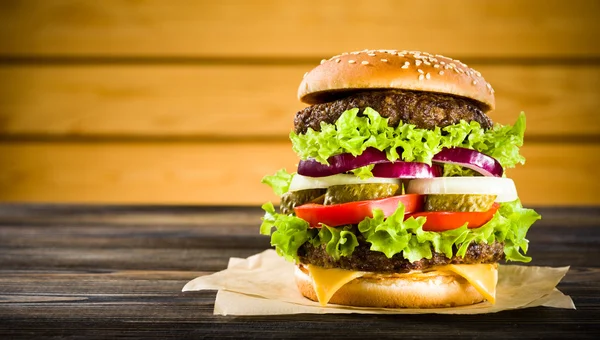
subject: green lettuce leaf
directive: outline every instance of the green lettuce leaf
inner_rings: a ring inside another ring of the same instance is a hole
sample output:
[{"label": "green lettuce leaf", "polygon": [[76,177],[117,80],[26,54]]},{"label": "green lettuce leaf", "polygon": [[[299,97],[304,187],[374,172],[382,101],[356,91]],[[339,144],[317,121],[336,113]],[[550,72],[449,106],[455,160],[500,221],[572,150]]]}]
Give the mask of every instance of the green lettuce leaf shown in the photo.
[{"label": "green lettuce leaf", "polygon": [[[302,160],[312,158],[324,164],[328,164],[327,159],[332,156],[344,153],[349,153],[355,156],[359,155],[370,147],[386,152],[387,158],[391,161],[401,160],[408,161],[422,162],[430,164],[433,156],[445,147],[461,147],[473,149],[496,158],[505,169],[513,167],[519,163],[523,164],[525,160],[518,150],[522,146],[526,124],[524,113],[521,113],[514,126],[496,124],[492,129],[484,130],[476,121],[468,122],[463,121],[459,123],[442,128],[437,127],[433,130],[419,129],[414,125],[401,122],[397,127],[388,127],[388,119],[382,117],[374,110],[366,107],[361,114],[356,108],[344,112],[334,124],[321,123],[319,132],[309,128],[305,134],[289,133],[293,149]],[[457,170],[449,168],[456,175]]]},{"label": "green lettuce leaf", "polygon": [[528,249],[528,241],[525,237],[527,232],[533,223],[542,217],[532,209],[523,208],[518,200],[513,202],[502,204],[499,210],[499,214],[509,220],[511,227],[503,231],[503,235],[505,242],[505,246],[504,250],[507,260],[525,262],[529,262],[532,258],[524,256],[521,252],[526,253]]},{"label": "green lettuce leaf", "polygon": [[[352,254],[355,247],[359,244],[355,234],[348,230],[350,227],[339,227],[335,228],[323,225],[318,234],[318,239],[320,244],[325,244],[326,252],[336,260],[343,256],[348,256]],[[317,246],[319,244],[312,243]]]},{"label": "green lettuce leaf", "polygon": [[268,202],[263,204],[262,208],[265,212],[260,229],[261,234],[271,236],[271,245],[275,247],[277,253],[289,261],[295,261],[298,259],[297,252],[301,245],[313,238],[316,232],[309,228],[308,222],[294,216],[282,214],[276,212],[272,203]]},{"label": "green lettuce leaf", "polygon": [[[383,212],[377,209],[373,211],[373,217],[367,217],[358,224],[358,231],[370,245],[372,251],[382,252],[389,258],[397,254],[412,262],[425,258],[431,259],[433,250],[448,257],[465,255],[469,245],[473,242],[481,242],[489,244],[495,242],[505,242],[504,252],[506,261],[530,262],[531,258],[524,255],[527,251],[528,245],[526,234],[531,225],[542,217],[533,210],[523,208],[519,200],[502,204],[491,220],[481,227],[469,230],[466,225],[450,231],[438,232],[423,231],[423,227],[426,217],[404,219],[404,206],[400,203],[396,211],[386,219]],[[275,246],[278,253],[289,260],[297,260],[297,249],[305,242],[310,242],[315,246],[324,245],[327,253],[335,259],[351,255],[358,243],[356,234],[347,226],[334,228],[326,226],[320,229],[311,229],[307,222],[296,217],[276,213],[271,202],[262,206],[266,213],[261,228],[261,234],[271,235],[271,244]]]},{"label": "green lettuce leaf", "polygon": [[353,174],[361,179],[367,179],[373,177],[372,171],[375,165],[376,164],[372,164],[365,166],[361,167],[351,170]]},{"label": "green lettuce leaf", "polygon": [[281,169],[271,176],[265,176],[260,182],[270,186],[276,194],[280,196],[288,192],[290,184],[293,178],[293,174],[289,174],[285,169]]},{"label": "green lettuce leaf", "polygon": [[482,175],[473,170],[468,168],[453,164],[443,164],[443,171],[442,176],[445,177],[465,177],[480,176]]},{"label": "green lettuce leaf", "polygon": [[370,250],[375,251],[382,252],[389,258],[398,253],[404,252],[405,257],[421,259],[429,250],[429,257],[431,257],[431,253],[430,249],[416,249],[419,245],[411,244],[412,232],[422,226],[425,222],[425,218],[410,218],[404,221],[404,213],[405,209],[403,204],[399,203],[397,210],[387,218],[385,218],[383,212],[378,209],[374,210],[372,219],[368,217],[358,224],[358,229],[364,236],[367,242],[371,243]]}]

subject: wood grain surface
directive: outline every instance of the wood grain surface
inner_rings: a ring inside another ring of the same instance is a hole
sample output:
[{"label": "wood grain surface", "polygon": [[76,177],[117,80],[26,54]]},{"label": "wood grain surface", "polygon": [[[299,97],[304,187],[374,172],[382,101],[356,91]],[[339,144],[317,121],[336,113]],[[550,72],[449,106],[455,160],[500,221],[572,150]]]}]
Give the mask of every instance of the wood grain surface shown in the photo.
[{"label": "wood grain surface", "polygon": [[490,2],[472,0],[455,3],[442,0],[408,1],[312,0],[290,3],[282,0],[234,1],[121,1],[115,0],[96,2],[77,0],[46,1],[33,0],[21,2],[13,1],[3,2],[0,11],[0,55],[116,55],[244,57],[252,56],[319,57],[344,51],[367,48],[388,48],[390,44],[420,50],[434,51],[459,57],[471,56],[504,57],[552,57],[600,55],[600,45],[594,43],[600,27],[596,15],[600,9],[598,2],[592,0],[550,1],[540,0],[523,2],[517,0]]},{"label": "wood grain surface", "polygon": [[[269,138],[286,139],[292,127],[295,113],[306,106],[297,99],[296,94],[302,75],[316,65],[317,59],[314,64],[290,65],[181,65],[127,66],[117,65],[65,67],[61,66],[22,66],[0,67],[0,99],[0,135],[9,136],[71,137],[136,138],[228,138],[232,139],[255,138]],[[596,114],[600,89],[600,65],[489,65],[476,63],[470,65],[481,72],[496,90],[497,109],[489,114],[493,121],[512,125],[521,111],[527,112],[527,137],[600,138],[600,115]]]},{"label": "wood grain surface", "polygon": [[112,338],[116,337],[151,338],[331,338],[365,339],[376,333],[378,338],[430,337],[543,338],[597,338],[600,332],[600,208],[538,208],[543,217],[529,232],[531,265],[572,267],[557,288],[573,298],[578,310],[565,310],[540,307],[485,315],[313,315],[296,315],[241,317],[212,315],[215,291],[181,293],[181,288],[190,279],[226,268],[229,257],[247,257],[269,247],[268,238],[257,235],[261,211],[257,208],[173,206],[169,207],[127,206],[10,205],[0,205],[0,336],[5,339],[44,338]]}]

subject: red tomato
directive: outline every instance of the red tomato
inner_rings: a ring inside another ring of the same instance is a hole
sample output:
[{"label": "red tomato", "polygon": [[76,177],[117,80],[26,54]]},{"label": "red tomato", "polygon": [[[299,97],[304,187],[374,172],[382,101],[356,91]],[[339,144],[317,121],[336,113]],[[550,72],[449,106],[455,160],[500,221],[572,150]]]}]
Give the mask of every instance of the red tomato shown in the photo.
[{"label": "red tomato", "polygon": [[324,205],[311,203],[299,206],[294,209],[296,216],[306,221],[314,228],[320,228],[322,223],[332,227],[350,224],[357,224],[367,217],[373,217],[372,209],[379,209],[383,211],[385,217],[389,216],[395,212],[401,201],[405,207],[405,214],[421,210],[424,203],[423,196],[416,194],[408,194],[381,199],[353,202],[331,205]]},{"label": "red tomato", "polygon": [[445,231],[459,228],[468,222],[468,228],[477,228],[482,226],[490,220],[499,208],[499,204],[495,202],[488,211],[482,212],[419,212],[406,215],[406,218],[423,216],[427,219],[423,227],[423,230],[428,231]]}]

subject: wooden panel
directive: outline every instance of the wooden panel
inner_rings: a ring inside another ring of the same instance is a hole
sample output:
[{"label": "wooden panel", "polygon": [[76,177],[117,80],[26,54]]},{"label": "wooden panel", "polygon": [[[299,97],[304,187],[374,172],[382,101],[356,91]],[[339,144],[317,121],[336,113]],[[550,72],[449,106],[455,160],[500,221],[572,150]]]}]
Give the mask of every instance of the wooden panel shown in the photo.
[{"label": "wooden panel", "polygon": [[0,79],[8,80],[0,83],[0,133],[21,134],[61,134],[80,135],[85,134],[166,136],[170,135],[205,136],[241,136],[287,135],[293,124],[293,113],[304,106],[296,98],[296,89],[306,69],[297,67],[197,66],[127,66],[123,67],[50,67],[0,68]]},{"label": "wooden panel", "polygon": [[33,0],[29,1],[1,1],[0,6],[0,55],[26,54],[47,55],[124,55],[241,57],[248,56],[323,57],[345,51],[368,48],[397,48],[418,49],[460,57],[471,56],[503,57],[600,56],[600,45],[595,43],[600,26],[597,16],[600,4],[593,0],[480,1],[471,0],[458,3],[442,0],[328,1],[312,0],[292,2],[283,0],[237,1],[134,1]]},{"label": "wooden panel", "polygon": [[[269,200],[278,199],[259,181],[264,175],[273,173],[280,168],[294,169],[297,159],[287,142],[274,143],[214,143],[198,144],[184,143],[126,144],[104,143],[76,144],[63,143],[45,144],[41,143],[9,144],[0,144],[0,201],[18,201],[146,203],[231,204],[257,205]],[[600,204],[600,183],[597,179],[598,158],[594,155],[600,154],[600,145],[554,144],[540,144],[530,143],[522,150],[528,160],[526,165],[509,171],[508,175],[514,179],[524,204],[571,205],[583,205]]]},{"label": "wooden panel", "polygon": [[[20,135],[79,135],[177,137],[286,137],[292,126],[294,112],[305,106],[296,99],[297,87],[304,72],[314,66],[131,66],[9,67],[0,68],[0,115],[0,134]],[[490,115],[496,122],[513,123],[521,109],[528,114],[528,136],[561,134],[588,136],[600,136],[600,115],[596,114],[600,103],[600,66],[529,66],[475,65],[497,89],[497,110]]]}]

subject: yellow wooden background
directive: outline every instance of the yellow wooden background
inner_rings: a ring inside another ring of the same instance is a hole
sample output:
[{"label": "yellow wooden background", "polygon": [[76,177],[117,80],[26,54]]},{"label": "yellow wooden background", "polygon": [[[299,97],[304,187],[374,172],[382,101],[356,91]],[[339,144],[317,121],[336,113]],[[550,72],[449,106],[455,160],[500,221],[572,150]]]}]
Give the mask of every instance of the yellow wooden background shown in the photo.
[{"label": "yellow wooden background", "polygon": [[293,169],[297,161],[287,139],[295,112],[305,106],[296,99],[296,91],[303,74],[324,58],[340,52],[373,48],[422,50],[457,57],[480,71],[497,91],[497,110],[490,115],[495,122],[512,123],[523,109],[529,121],[524,152],[528,163],[507,173],[515,179],[522,200],[529,205],[600,205],[600,113],[598,109],[600,86],[600,2],[592,0],[470,1],[356,1],[350,0],[258,1],[136,1],[27,0],[0,2],[0,202],[37,202],[235,204],[255,205],[276,198],[259,180],[282,167]]}]

